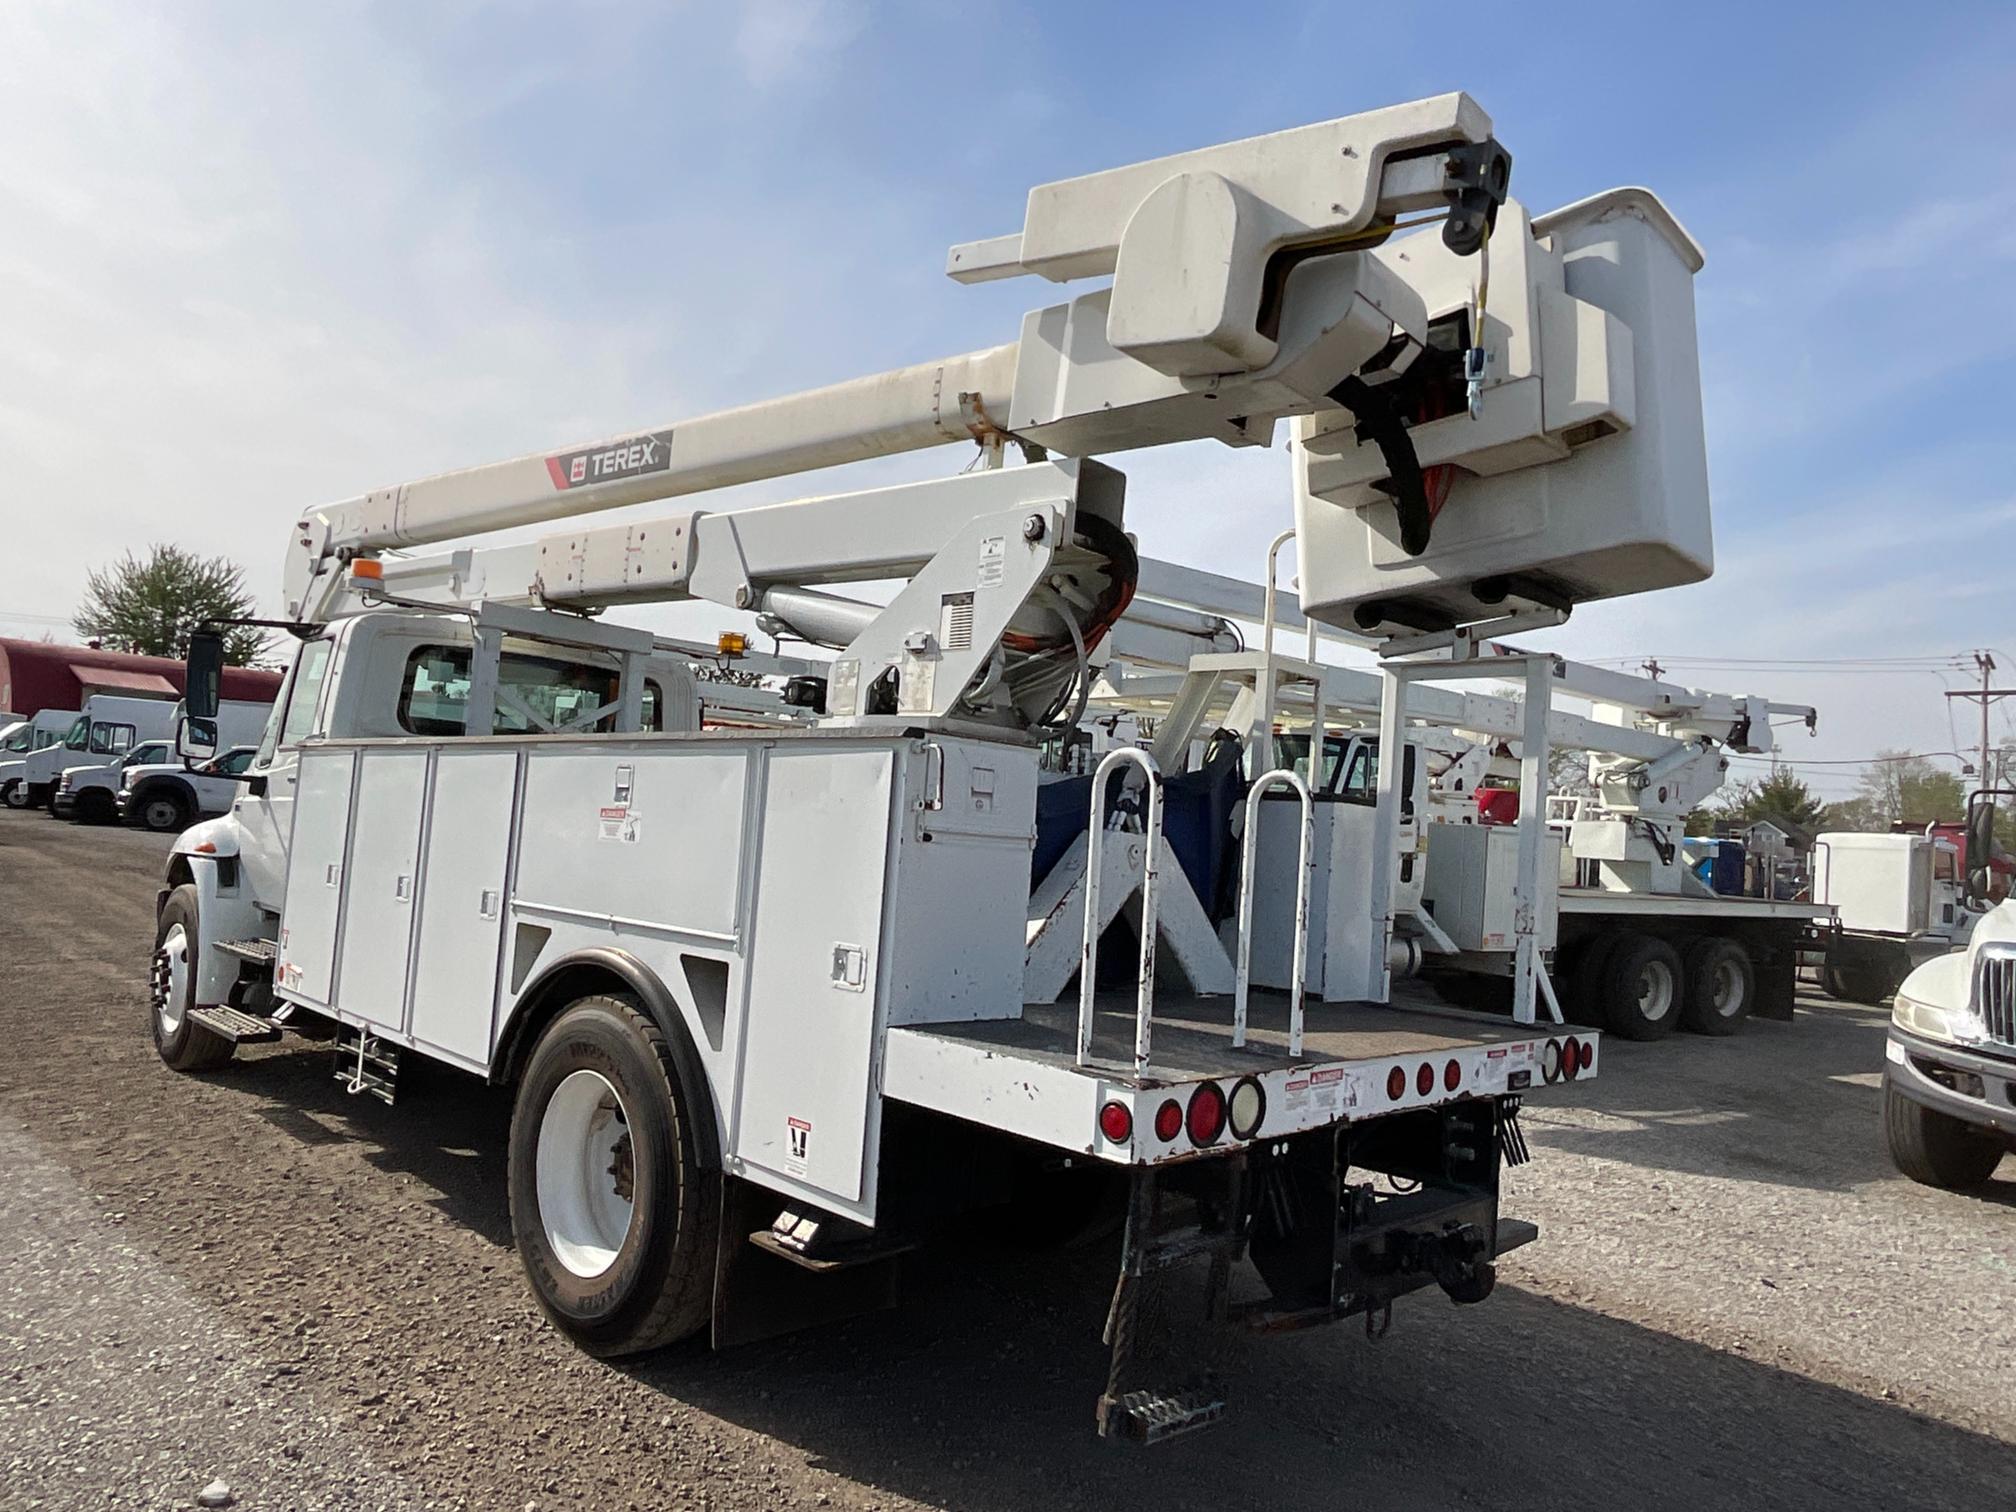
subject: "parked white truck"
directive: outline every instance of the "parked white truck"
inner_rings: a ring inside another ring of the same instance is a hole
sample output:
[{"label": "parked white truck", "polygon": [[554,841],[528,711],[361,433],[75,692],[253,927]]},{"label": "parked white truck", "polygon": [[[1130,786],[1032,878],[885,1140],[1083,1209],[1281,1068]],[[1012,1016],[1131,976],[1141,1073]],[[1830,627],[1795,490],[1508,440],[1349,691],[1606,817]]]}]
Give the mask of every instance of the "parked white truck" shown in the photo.
[{"label": "parked white truck", "polygon": [[1885,1002],[1916,965],[1965,945],[1986,904],[1971,900],[1960,872],[1960,847],[1928,826],[1924,833],[1825,833],[1814,840],[1813,897],[1837,910],[1840,929],[1830,940],[1819,972],[1823,988],[1834,997],[1873,1005]]},{"label": "parked white truck", "polygon": [[25,781],[29,757],[63,742],[79,716],[76,710],[44,709],[27,718],[18,720],[0,732],[0,801],[13,808],[30,807]]},{"label": "parked white truck", "polygon": [[[1250,848],[1236,880],[1251,924],[1229,950],[1194,923],[1258,797],[1307,791],[1290,771],[1244,779],[1123,748],[1103,758],[1045,889],[1032,891],[1041,741],[1076,730],[1101,645],[1142,583],[1121,476],[1096,455],[1198,437],[1265,445],[1286,418],[1301,428],[1304,611],[1383,634],[1392,670],[1446,652],[1445,675],[1505,676],[1466,660],[1479,635],[1561,621],[1574,603],[1705,578],[1712,556],[1690,282],[1700,254],[1652,195],[1620,190],[1536,219],[1504,195],[1510,162],[1468,96],[1450,95],[1034,188],[1021,232],[953,248],[952,277],[1107,281],[1030,314],[1010,344],[663,427],[398,485],[287,518],[286,606],[303,640],[233,811],[176,840],[161,891],[149,1023],[164,1062],[197,1072],[294,1028],[334,1035],[344,1085],[391,1098],[401,1057],[420,1056],[516,1089],[508,1177],[513,1231],[532,1291],[551,1320],[594,1354],[628,1355],[707,1328],[721,1345],[888,1303],[900,1254],[954,1214],[1007,1202],[1033,1178],[1109,1178],[1126,1225],[1100,1431],[1151,1440],[1212,1421],[1224,1406],[1210,1383],[1150,1377],[1142,1295],[1188,1261],[1208,1271],[1208,1319],[1273,1329],[1385,1312],[1423,1287],[1474,1303],[1492,1290],[1495,1258],[1536,1233],[1497,1209],[1501,1168],[1524,1158],[1519,1100],[1596,1069],[1596,1035],[1533,1023],[1531,889],[1514,912],[1523,1012],[1504,1020],[1389,1004],[1400,783],[1380,771],[1363,859],[1367,925],[1350,962],[1355,1002],[1307,1002],[1299,963],[1285,993],[1253,990],[1244,966],[1252,929],[1307,917],[1308,843]],[[793,694],[804,728],[702,731],[685,656],[588,612],[674,599],[752,610],[839,654]],[[419,559],[399,551],[960,440],[979,445],[977,471],[721,514],[698,509]],[[1031,992],[1035,948],[1073,941],[1078,992]],[[188,674],[192,718],[214,707],[217,641],[199,639]],[[896,580],[887,604],[833,590]],[[1134,949],[1099,950],[1124,915]],[[1163,945],[1188,981],[1156,971]]]},{"label": "parked white truck", "polygon": [[1884,1071],[1884,1128],[1892,1160],[1903,1175],[1926,1185],[1962,1190],[1983,1187],[2007,1155],[2016,1153],[2016,899],[1989,903],[1995,800],[2016,797],[2009,791],[1983,791],[1971,798],[1965,834],[1969,873],[1964,879],[1963,907],[1971,919],[1964,946],[1922,960],[1895,989]]},{"label": "parked white truck", "polygon": [[179,705],[170,699],[92,694],[60,742],[31,753],[25,760],[17,788],[8,794],[8,803],[18,807],[49,807],[63,770],[93,757],[116,759],[144,739],[173,736]]},{"label": "parked white truck", "polygon": [[140,743],[116,761],[65,767],[50,802],[50,811],[58,817],[89,823],[106,823],[118,818],[118,794],[122,775],[131,768],[172,762],[179,770],[173,739],[165,738]]},{"label": "parked white truck", "polygon": [[182,760],[129,767],[124,771],[116,800],[118,816],[127,824],[157,832],[178,832],[199,819],[228,812],[240,790],[237,779],[249,769],[258,748],[250,746],[233,747],[206,761],[185,764]]}]

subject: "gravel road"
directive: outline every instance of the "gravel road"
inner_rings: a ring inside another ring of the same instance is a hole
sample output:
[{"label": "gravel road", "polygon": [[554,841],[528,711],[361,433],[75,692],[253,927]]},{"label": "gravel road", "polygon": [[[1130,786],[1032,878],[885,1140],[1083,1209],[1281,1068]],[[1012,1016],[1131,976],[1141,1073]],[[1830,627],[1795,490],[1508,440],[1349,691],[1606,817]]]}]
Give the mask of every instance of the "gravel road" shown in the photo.
[{"label": "gravel road", "polygon": [[144,969],[163,840],[3,811],[0,815],[0,1507],[186,1507],[213,1476],[230,1483],[240,1507],[947,1507],[1022,1512],[1067,1508],[1887,1508],[2008,1506],[2016,1479],[2016,1159],[1985,1198],[1915,1188],[1890,1172],[1876,1127],[1883,1016],[1816,1002],[1794,1025],[1758,1024],[1732,1040],[1610,1046],[1599,1081],[1528,1104],[1535,1163],[1514,1173],[1506,1209],[1543,1227],[1481,1308],[1415,1298],[1378,1344],[1351,1326],[1236,1344],[1230,1358],[1232,1416],[1224,1426],[1145,1454],[1100,1445],[1089,1432],[1110,1253],[999,1260],[944,1250],[918,1257],[898,1313],[715,1356],[695,1347],[614,1368],[573,1352],[535,1314],[509,1245],[502,1177],[507,1101],[453,1072],[405,1073],[397,1109],[343,1095],[319,1046],[260,1046],[214,1077],[179,1078],[157,1064],[145,1033]]}]

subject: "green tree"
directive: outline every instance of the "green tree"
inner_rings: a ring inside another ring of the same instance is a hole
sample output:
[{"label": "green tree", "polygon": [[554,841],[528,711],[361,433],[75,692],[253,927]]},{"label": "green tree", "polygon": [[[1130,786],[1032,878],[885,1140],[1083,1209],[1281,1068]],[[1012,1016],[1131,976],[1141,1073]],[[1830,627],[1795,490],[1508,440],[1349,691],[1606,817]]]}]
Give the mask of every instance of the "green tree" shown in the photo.
[{"label": "green tree", "polygon": [[1959,775],[1940,769],[1925,757],[1895,750],[1879,750],[1875,759],[1862,774],[1856,798],[1836,809],[1849,810],[1862,822],[1855,827],[1885,831],[1899,822],[1917,828],[1936,820],[1957,820],[1964,817],[1968,787]]},{"label": "green tree", "polygon": [[1817,829],[1823,822],[1828,808],[1792,768],[1774,764],[1767,776],[1739,783],[1713,811],[1700,811],[1689,819],[1704,817],[1747,824],[1767,819],[1787,821],[1809,831]]},{"label": "green tree", "polygon": [[[156,545],[141,559],[129,551],[122,560],[88,576],[86,594],[72,621],[75,630],[112,648],[141,654],[185,657],[192,632],[205,620],[245,617],[253,613],[254,597],[244,584],[242,568],[224,557],[205,558],[172,545]],[[243,626],[225,631],[225,658],[232,665],[255,665],[264,648],[264,634],[255,627]]]}]

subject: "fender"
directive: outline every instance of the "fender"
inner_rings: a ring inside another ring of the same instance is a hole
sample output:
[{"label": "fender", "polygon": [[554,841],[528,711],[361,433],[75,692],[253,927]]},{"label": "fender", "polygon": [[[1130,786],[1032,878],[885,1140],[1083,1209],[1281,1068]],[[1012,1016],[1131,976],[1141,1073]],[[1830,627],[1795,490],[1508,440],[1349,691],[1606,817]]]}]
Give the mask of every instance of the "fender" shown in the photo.
[{"label": "fender", "polygon": [[688,1109],[708,1109],[710,1117],[691,1119],[696,1140],[698,1164],[704,1169],[721,1169],[719,1114],[706,1073],[678,1001],[653,970],[627,951],[607,945],[573,950],[549,963],[518,998],[516,1007],[491,1056],[489,1079],[495,1086],[515,1082],[542,1030],[574,994],[560,991],[571,979],[613,976],[630,992],[666,1037],[682,1101]]}]

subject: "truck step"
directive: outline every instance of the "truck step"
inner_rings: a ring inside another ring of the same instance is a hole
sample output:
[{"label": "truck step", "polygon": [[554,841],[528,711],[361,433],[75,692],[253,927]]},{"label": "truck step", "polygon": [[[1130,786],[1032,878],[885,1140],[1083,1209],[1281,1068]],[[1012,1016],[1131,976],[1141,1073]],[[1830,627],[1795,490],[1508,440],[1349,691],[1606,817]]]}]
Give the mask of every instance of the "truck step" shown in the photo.
[{"label": "truck step", "polygon": [[1221,1394],[1206,1388],[1166,1393],[1150,1390],[1131,1391],[1118,1396],[1102,1396],[1098,1409],[1099,1431],[1102,1437],[1119,1438],[1148,1446],[1213,1424],[1225,1415],[1226,1403]]},{"label": "truck step", "polygon": [[281,1027],[270,1020],[252,1015],[230,1006],[216,1005],[192,1008],[188,1013],[191,1021],[216,1035],[239,1045],[276,1041],[281,1038]]},{"label": "truck step", "polygon": [[399,1065],[397,1048],[364,1031],[347,1028],[339,1034],[334,1047],[334,1078],[352,1094],[367,1093],[390,1105],[394,1104]]},{"label": "truck step", "polygon": [[253,938],[244,940],[218,942],[216,948],[225,954],[255,965],[270,966],[277,956],[277,940],[263,938]]},{"label": "truck step", "polygon": [[780,1213],[770,1228],[750,1233],[750,1244],[811,1272],[824,1273],[863,1267],[891,1259],[917,1247],[915,1241],[891,1240],[841,1219],[803,1214],[787,1209]]}]

